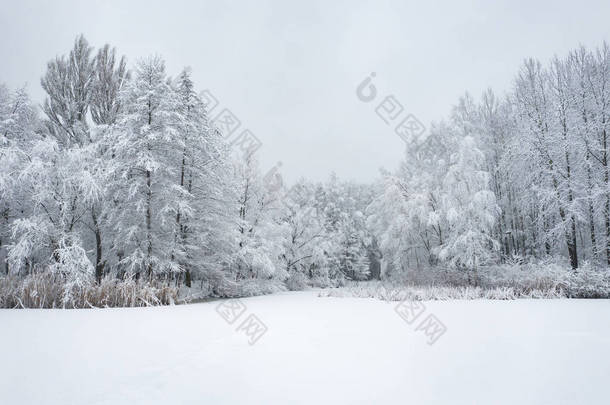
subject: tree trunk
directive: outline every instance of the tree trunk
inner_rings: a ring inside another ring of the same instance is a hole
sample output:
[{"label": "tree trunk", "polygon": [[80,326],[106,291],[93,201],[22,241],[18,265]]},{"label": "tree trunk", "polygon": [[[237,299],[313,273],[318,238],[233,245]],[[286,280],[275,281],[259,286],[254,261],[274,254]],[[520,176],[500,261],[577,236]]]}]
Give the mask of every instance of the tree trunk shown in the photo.
[{"label": "tree trunk", "polygon": [[592,256],[595,261],[598,259],[597,243],[596,239],[595,226],[595,220],[593,203],[592,190],[591,169],[589,165],[589,156],[588,152],[586,156],[587,172],[588,200],[588,206],[589,222],[590,234],[592,250]]},{"label": "tree trunk", "polygon": [[[567,216],[564,209],[563,205],[561,203],[561,198],[556,178],[553,175],[553,186],[555,190],[556,196],[558,200],[559,210],[559,214],[563,224],[564,225],[564,235],[566,241],[568,253],[570,260],[571,266],[574,270],[578,267],[578,263],[576,245],[575,246],[576,241],[575,224],[571,216],[571,235],[569,230],[565,228],[567,224]],[[551,170],[552,168],[552,162],[551,164]]]},{"label": "tree trunk", "polygon": [[608,181],[608,141],[606,138],[606,129],[604,128],[602,135],[602,143],[604,150],[602,157],[602,164],[604,167],[604,183],[606,187],[606,200],[604,206],[604,217],[606,228],[606,261],[610,266],[610,191]]},{"label": "tree trunk", "polygon": [[147,197],[146,218],[147,240],[148,245],[147,248],[147,274],[150,280],[152,278],[152,264],[151,260],[152,254],[152,221],[152,210],[151,205],[152,201],[151,178],[151,173],[148,169],[146,172],[147,188]]},{"label": "tree trunk", "polygon": [[[576,226],[575,217],[572,213],[570,216],[570,241],[568,244],[568,248],[571,266],[574,269],[578,268],[577,239]],[[572,204],[574,199],[571,184],[571,164],[569,156],[569,151],[565,145],[564,148],[564,154],[566,163],[566,167],[568,194],[568,207]],[[563,134],[564,141],[567,146],[568,136],[568,129],[565,117],[565,110],[564,113],[564,119],[562,120]]]},{"label": "tree trunk", "polygon": [[185,274],[185,285],[190,288],[192,283],[190,270],[187,267]]},{"label": "tree trunk", "polygon": [[101,232],[98,222],[97,217],[95,210],[95,207],[92,207],[91,212],[94,229],[95,238],[96,242],[96,258],[95,275],[97,283],[101,283],[101,280],[103,276],[104,264],[102,260],[103,252]]}]

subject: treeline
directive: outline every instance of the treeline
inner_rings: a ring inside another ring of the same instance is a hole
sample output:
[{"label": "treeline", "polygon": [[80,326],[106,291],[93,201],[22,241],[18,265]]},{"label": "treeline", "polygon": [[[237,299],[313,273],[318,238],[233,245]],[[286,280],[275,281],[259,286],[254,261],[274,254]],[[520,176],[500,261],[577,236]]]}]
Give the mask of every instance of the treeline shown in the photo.
[{"label": "treeline", "polygon": [[[187,68],[174,77],[168,75],[161,57],[151,57],[138,61],[131,69],[109,44],[95,51],[81,35],[70,52],[50,61],[41,83],[47,95],[40,112],[23,89],[12,91],[0,85],[0,275],[0,306],[66,307],[135,305],[176,302],[180,285],[196,296],[241,296],[311,286],[338,286],[349,280],[405,278],[446,283],[479,283],[478,270],[487,265],[541,261],[565,262],[566,267],[606,268],[610,261],[610,199],[607,134],[610,117],[610,48],[605,44],[594,52],[581,48],[544,66],[539,61],[527,60],[517,76],[512,91],[500,98],[488,90],[478,102],[468,95],[461,98],[447,121],[432,125],[428,134],[407,139],[405,158],[397,172],[384,172],[379,181],[368,185],[341,181],[333,175],[322,184],[303,180],[287,188],[276,167],[261,172],[253,150],[237,155],[206,109],[204,93],[199,93]],[[579,279],[579,296],[595,296],[596,274]]]},{"label": "treeline", "polygon": [[448,120],[433,125],[427,137],[411,139],[407,145],[406,156],[399,170],[384,176],[383,191],[369,208],[369,226],[379,239],[387,272],[400,272],[418,265],[449,264],[456,268],[473,270],[482,265],[507,261],[520,262],[533,259],[566,258],[573,270],[585,263],[595,267],[607,267],[610,263],[610,193],[608,168],[610,111],[610,49],[605,43],[593,52],[582,47],[562,58],[556,57],[546,65],[534,59],[526,60],[516,77],[511,92],[499,97],[488,89],[477,102],[468,93],[459,100]]},{"label": "treeline", "polygon": [[74,290],[113,280],[170,285],[197,286],[204,294],[222,296],[255,294],[266,288],[302,288],[307,285],[333,286],[348,280],[368,277],[371,240],[362,213],[372,196],[360,186],[331,178],[325,185],[302,182],[288,191],[277,173],[260,174],[253,152],[235,156],[220,131],[211,122],[187,68],[175,77],[168,76],[162,59],[153,56],[137,62],[130,72],[125,59],[107,44],[96,52],[81,35],[68,54],[51,60],[40,83],[47,94],[40,114],[23,90],[12,91],[0,86],[0,212],[0,257],[6,278],[23,279],[42,274],[64,286],[60,304],[68,307],[77,294]]}]

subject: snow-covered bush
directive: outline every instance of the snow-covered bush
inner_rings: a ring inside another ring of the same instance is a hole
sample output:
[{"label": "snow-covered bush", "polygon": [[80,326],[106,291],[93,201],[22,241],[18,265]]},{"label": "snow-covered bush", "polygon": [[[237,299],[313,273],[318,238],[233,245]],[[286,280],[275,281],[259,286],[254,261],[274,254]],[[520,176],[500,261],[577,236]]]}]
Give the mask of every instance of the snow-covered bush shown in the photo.
[{"label": "snow-covered bush", "polygon": [[393,302],[406,300],[415,301],[446,300],[467,300],[478,299],[509,300],[521,298],[535,298],[539,299],[562,298],[567,296],[561,292],[553,289],[543,290],[534,289],[527,291],[517,291],[510,287],[499,287],[488,289],[470,286],[402,286],[378,285],[366,286],[367,282],[349,286],[343,288],[326,290],[319,293],[320,297],[347,297],[370,298]]},{"label": "snow-covered bush", "polygon": [[367,297],[391,301],[400,301],[405,299],[418,300],[475,299],[559,298],[610,298],[610,273],[605,269],[599,269],[585,264],[575,272],[566,264],[551,262],[538,262],[525,264],[512,264],[483,267],[478,271],[476,284],[472,277],[476,276],[456,269],[438,267],[420,271],[415,271],[400,279],[354,283],[350,281],[345,288],[329,290],[321,295]]},{"label": "snow-covered bush", "polygon": [[254,296],[271,294],[288,290],[283,281],[274,278],[260,279],[253,278],[251,279],[243,279],[236,281],[223,277],[208,285],[207,295],[204,297],[230,298]]},{"label": "snow-covered bush", "polygon": [[275,279],[254,279],[252,280],[244,280],[240,285],[238,296],[245,297],[263,295],[271,294],[280,292],[288,290],[283,282],[279,280]]},{"label": "snow-covered bush", "polygon": [[582,266],[576,271],[569,274],[565,287],[568,297],[575,298],[610,298],[610,275],[608,270],[601,271],[587,264],[587,265]]},{"label": "snow-covered bush", "polygon": [[297,291],[305,289],[309,285],[309,280],[303,273],[299,272],[293,272],[288,278],[285,282],[287,288],[291,291]]}]

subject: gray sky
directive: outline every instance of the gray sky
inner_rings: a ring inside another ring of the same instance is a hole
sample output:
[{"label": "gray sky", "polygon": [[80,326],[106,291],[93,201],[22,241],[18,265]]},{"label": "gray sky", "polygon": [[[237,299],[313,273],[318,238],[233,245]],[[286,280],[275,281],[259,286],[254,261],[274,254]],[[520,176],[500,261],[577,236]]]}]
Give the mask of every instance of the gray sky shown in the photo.
[{"label": "gray sky", "polygon": [[404,151],[401,139],[375,113],[373,103],[365,104],[356,97],[355,88],[370,72],[376,72],[375,85],[379,92],[377,101],[392,93],[408,112],[427,124],[447,116],[452,105],[466,89],[476,97],[488,86],[501,93],[509,89],[523,59],[532,56],[546,61],[556,54],[561,55],[580,44],[593,47],[610,38],[610,1],[411,1],[289,1],[285,0],[231,1],[44,1],[0,0],[0,80],[14,88],[25,83],[36,102],[44,98],[39,82],[49,58],[68,52],[76,35],[82,32],[93,46],[112,44],[133,63],[139,58],[156,52],[165,58],[169,74],[176,76],[183,66],[190,66],[199,89],[208,88],[219,98],[222,107],[229,107],[263,143],[260,154],[263,171],[281,160],[283,175],[291,181],[302,175],[320,181],[332,171],[345,178],[367,181],[377,177],[380,167],[395,169]]}]

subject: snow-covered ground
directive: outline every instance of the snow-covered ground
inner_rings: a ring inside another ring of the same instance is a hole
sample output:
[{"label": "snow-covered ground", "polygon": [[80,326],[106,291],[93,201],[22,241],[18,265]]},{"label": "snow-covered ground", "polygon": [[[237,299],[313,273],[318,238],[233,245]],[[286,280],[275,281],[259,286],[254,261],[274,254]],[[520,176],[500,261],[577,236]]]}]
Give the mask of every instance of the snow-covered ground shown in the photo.
[{"label": "snow-covered ground", "polygon": [[[426,311],[410,326],[394,310],[394,304],[368,299],[318,297],[314,291],[241,299],[247,308],[231,326],[216,310],[220,301],[171,307],[91,310],[0,310],[0,403],[5,404],[316,404],[579,404],[608,403],[610,395],[610,300],[425,301]],[[446,332],[432,346],[416,324],[428,314],[433,314],[447,326]],[[267,332],[252,346],[240,325],[252,313],[267,326]]]}]

